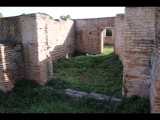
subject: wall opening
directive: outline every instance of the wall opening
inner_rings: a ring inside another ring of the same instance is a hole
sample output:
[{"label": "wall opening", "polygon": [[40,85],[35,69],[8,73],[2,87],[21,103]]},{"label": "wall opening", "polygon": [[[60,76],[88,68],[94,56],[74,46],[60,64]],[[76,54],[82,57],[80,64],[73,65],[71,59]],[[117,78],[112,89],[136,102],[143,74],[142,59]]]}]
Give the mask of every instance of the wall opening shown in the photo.
[{"label": "wall opening", "polygon": [[101,33],[100,46],[100,51],[101,49],[100,53],[104,52],[103,51],[104,43],[103,35],[104,37],[104,28],[103,30],[102,28]]},{"label": "wall opening", "polygon": [[106,36],[112,36],[112,29],[106,29]]},{"label": "wall opening", "polygon": [[115,27],[103,27],[101,30],[101,53],[103,53],[104,47],[104,46],[109,45],[113,45],[114,47],[115,36],[114,35],[114,31]]}]

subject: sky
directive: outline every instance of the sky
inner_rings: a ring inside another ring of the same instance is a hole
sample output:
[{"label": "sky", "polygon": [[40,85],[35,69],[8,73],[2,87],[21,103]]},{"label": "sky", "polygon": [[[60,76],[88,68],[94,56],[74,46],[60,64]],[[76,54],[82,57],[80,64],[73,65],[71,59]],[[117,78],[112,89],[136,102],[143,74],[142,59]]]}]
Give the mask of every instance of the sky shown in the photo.
[{"label": "sky", "polygon": [[0,13],[4,14],[3,15],[3,17],[7,17],[16,16],[20,15],[24,13],[27,14],[40,12],[42,13],[46,13],[53,17],[53,19],[59,19],[61,15],[70,15],[72,19],[92,18],[110,17],[114,17],[117,15],[115,14],[124,13],[124,11],[125,7],[57,7],[53,6],[55,7],[0,7]]}]

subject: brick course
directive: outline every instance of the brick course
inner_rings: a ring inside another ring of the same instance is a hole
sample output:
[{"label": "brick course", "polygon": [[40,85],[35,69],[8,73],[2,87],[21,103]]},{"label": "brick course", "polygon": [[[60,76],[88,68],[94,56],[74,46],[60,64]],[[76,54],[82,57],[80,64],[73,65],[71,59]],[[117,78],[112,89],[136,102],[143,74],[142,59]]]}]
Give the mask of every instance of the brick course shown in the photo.
[{"label": "brick course", "polygon": [[0,23],[0,90],[6,91],[11,90],[14,85],[14,82],[23,78],[35,80],[40,84],[43,85],[53,76],[52,64],[52,60],[56,60],[62,57],[71,57],[75,50],[92,54],[98,54],[102,52],[103,44],[107,41],[103,38],[103,30],[110,27],[115,28],[112,32],[112,43],[110,36],[108,39],[111,43],[115,45],[115,52],[119,57],[123,64],[123,78],[122,95],[128,97],[133,95],[137,95],[141,97],[150,98],[151,108],[151,113],[160,113],[160,69],[160,54],[159,34],[160,28],[160,7],[125,7],[125,14],[118,14],[114,17],[110,17],[87,19],[78,19],[72,20],[68,19],[64,20],[52,20],[49,16],[41,14],[31,14],[12,17],[0,18]]}]

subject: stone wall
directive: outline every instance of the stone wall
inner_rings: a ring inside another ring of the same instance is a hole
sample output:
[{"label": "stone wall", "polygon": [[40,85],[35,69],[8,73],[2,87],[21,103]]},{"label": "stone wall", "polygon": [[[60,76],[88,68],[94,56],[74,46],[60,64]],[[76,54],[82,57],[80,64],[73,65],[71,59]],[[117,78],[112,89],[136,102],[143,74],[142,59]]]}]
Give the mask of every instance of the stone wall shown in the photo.
[{"label": "stone wall", "polygon": [[98,54],[102,52],[103,50],[103,41],[102,36],[103,38],[103,32],[101,31],[107,27],[114,27],[115,25],[115,17],[108,17],[104,18],[100,18],[86,19],[78,19],[74,20],[76,25],[76,49],[81,52],[85,52],[91,54]]},{"label": "stone wall", "polygon": [[123,65],[124,67],[123,77],[124,75],[123,83],[124,81],[123,90],[123,95],[127,96],[128,97],[132,95],[137,95],[141,97],[149,97],[150,79],[150,69],[151,71],[150,59],[154,44],[155,36],[155,14],[156,8],[154,7],[126,7],[125,10],[124,34],[124,57],[125,61]]}]

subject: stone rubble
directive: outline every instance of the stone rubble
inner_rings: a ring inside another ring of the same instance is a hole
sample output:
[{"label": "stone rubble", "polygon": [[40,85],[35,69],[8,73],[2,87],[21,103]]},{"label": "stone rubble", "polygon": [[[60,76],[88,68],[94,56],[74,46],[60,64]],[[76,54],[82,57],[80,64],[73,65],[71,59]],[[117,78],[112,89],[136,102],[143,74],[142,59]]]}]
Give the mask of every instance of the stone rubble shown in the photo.
[{"label": "stone rubble", "polygon": [[92,92],[90,93],[78,91],[70,89],[66,89],[64,90],[65,94],[69,95],[71,97],[78,98],[82,98],[84,96],[89,98],[93,98],[97,100],[102,100],[107,101],[113,103],[114,102],[118,102],[122,100],[117,98],[116,98],[112,96],[108,96],[101,94],[94,93]]}]

